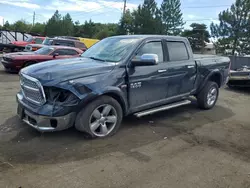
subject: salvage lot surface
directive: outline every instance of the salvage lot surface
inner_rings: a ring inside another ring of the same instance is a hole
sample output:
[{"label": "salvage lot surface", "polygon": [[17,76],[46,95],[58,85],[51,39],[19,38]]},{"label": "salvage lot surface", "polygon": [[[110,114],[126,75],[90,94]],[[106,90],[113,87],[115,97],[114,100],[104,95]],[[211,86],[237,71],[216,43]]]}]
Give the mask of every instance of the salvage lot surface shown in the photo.
[{"label": "salvage lot surface", "polygon": [[33,187],[92,187],[96,188],[137,187],[149,188],[182,187],[237,187],[250,188],[250,91],[221,89],[219,101],[214,109],[207,111],[199,110],[195,103],[190,105],[138,119],[131,117],[125,118],[122,128],[115,136],[106,139],[88,140],[84,139],[82,134],[72,129],[60,132],[40,134],[20,121],[16,116],[16,108],[15,95],[19,88],[18,76],[14,74],[6,74],[0,66],[0,187],[20,187],[24,188]]}]

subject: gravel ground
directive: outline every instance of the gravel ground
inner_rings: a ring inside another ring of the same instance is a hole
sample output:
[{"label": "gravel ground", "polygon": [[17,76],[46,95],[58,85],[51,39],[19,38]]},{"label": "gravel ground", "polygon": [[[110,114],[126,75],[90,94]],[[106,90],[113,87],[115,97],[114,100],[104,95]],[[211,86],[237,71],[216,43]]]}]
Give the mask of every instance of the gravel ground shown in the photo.
[{"label": "gravel ground", "polygon": [[78,187],[105,188],[110,187],[115,188],[120,187],[125,188],[129,187],[156,188],[164,188],[168,187],[177,188],[181,187],[190,188],[200,187],[205,188],[220,188],[225,187],[250,188],[250,180],[250,90],[237,90],[221,89],[219,101],[214,109],[207,111],[200,110],[195,103],[168,111],[145,117],[139,119],[132,117],[125,118],[122,128],[115,136],[106,139],[88,140],[84,139],[81,133],[77,132],[74,128],[61,132],[41,134],[21,122],[16,115],[16,108],[15,95],[19,88],[18,74],[6,74],[0,66],[0,187],[8,188],[51,187],[59,188]]}]

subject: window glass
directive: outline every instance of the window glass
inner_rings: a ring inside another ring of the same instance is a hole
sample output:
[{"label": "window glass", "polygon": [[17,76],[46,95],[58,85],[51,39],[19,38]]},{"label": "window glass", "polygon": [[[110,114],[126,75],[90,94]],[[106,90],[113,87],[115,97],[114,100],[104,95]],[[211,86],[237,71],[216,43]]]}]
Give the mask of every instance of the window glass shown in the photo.
[{"label": "window glass", "polygon": [[[80,54],[76,51],[72,49],[67,49],[68,56],[69,55],[77,55]],[[65,48],[65,50],[66,50],[66,49]]]},{"label": "window glass", "polygon": [[67,55],[67,51],[63,49],[57,49],[59,50],[55,50],[53,54],[58,53],[60,55]]},{"label": "window glass", "polygon": [[45,47],[41,48],[33,53],[37,54],[44,55],[49,55],[54,49],[55,48],[48,47]]},{"label": "window glass", "polygon": [[39,38],[35,38],[35,43],[38,44],[42,44],[43,43],[43,39]]},{"label": "window glass", "polygon": [[168,51],[169,55],[169,60],[172,61],[177,61],[188,60],[189,58],[188,53],[186,47],[186,45],[182,42],[167,42]]},{"label": "window glass", "polygon": [[55,45],[66,46],[75,47],[75,45],[73,41],[61,40],[54,40],[53,44]]},{"label": "window glass", "polygon": [[80,54],[78,52],[72,49],[59,49],[57,50],[52,54],[57,53],[60,55],[75,55]]},{"label": "window glass", "polygon": [[138,57],[138,59],[144,54],[157,54],[159,59],[159,62],[163,62],[163,54],[162,43],[160,42],[148,42],[150,43],[146,43],[142,48],[140,48],[135,58],[137,59]]},{"label": "window glass", "polygon": [[84,49],[82,48],[87,48],[85,44],[81,42],[77,42],[77,48]]},{"label": "window glass", "polygon": [[135,45],[140,39],[138,38],[119,38],[121,37],[114,38],[110,37],[112,38],[108,38],[104,39],[90,47],[87,51],[82,54],[82,57],[91,58],[97,58],[104,61],[117,62],[121,61],[124,57],[128,57],[127,56],[133,49]]}]

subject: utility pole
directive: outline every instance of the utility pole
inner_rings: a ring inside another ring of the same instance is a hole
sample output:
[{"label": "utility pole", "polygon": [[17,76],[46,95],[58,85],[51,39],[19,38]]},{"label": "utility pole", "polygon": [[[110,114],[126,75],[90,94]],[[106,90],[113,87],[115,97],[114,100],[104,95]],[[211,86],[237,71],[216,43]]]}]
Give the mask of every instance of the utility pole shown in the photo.
[{"label": "utility pole", "polygon": [[35,23],[35,15],[36,17],[35,12],[34,10],[33,17],[33,27]]},{"label": "utility pole", "polygon": [[126,10],[126,6],[127,0],[124,0],[124,4],[123,13],[123,17],[124,17]]}]

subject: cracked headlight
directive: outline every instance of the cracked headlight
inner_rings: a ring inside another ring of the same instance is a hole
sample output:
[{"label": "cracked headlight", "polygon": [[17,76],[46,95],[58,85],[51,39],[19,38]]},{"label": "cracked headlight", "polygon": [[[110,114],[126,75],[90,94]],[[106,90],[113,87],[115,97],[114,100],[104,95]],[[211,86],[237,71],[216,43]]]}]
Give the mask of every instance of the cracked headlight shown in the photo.
[{"label": "cracked headlight", "polygon": [[69,105],[76,104],[79,102],[79,98],[72,93],[71,91],[59,88],[53,87],[44,87],[44,89],[47,101],[50,103],[64,105],[71,104]]}]

